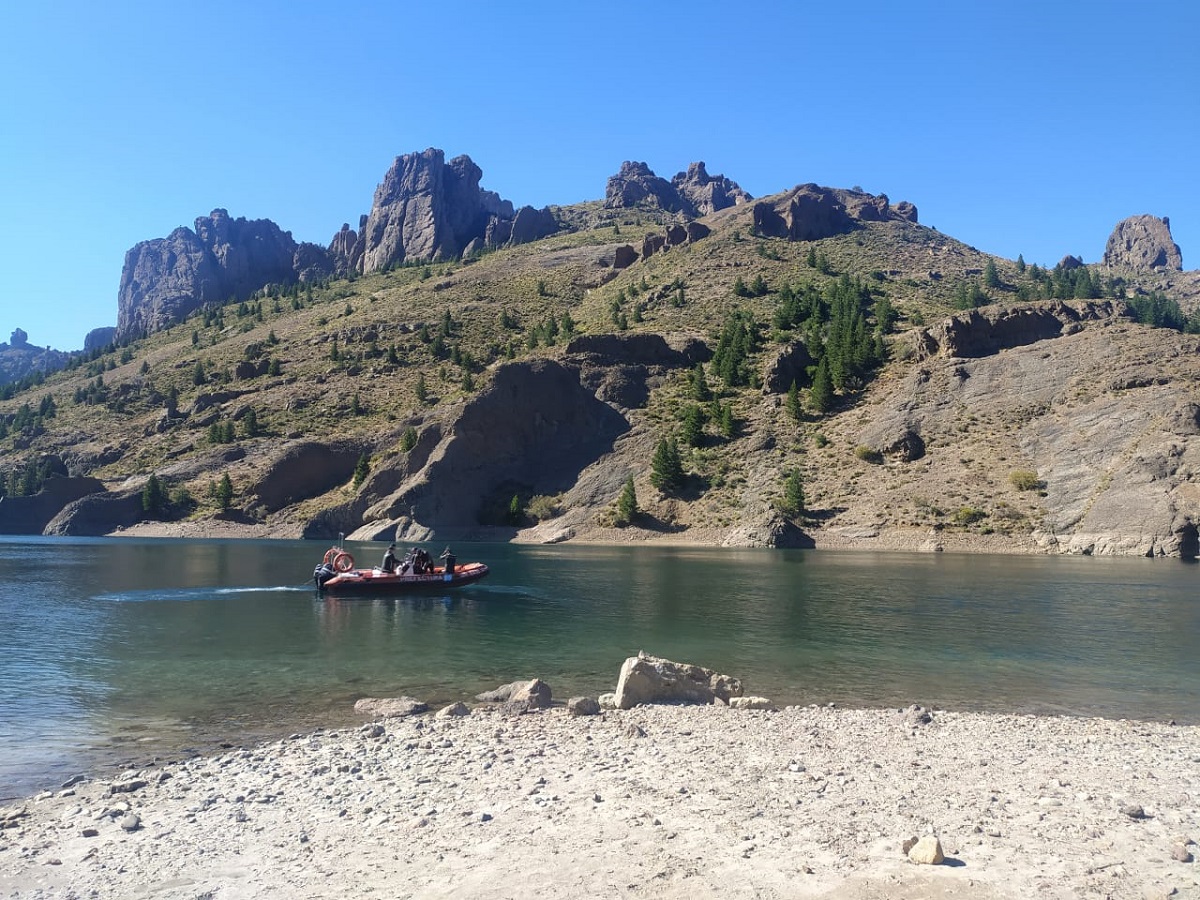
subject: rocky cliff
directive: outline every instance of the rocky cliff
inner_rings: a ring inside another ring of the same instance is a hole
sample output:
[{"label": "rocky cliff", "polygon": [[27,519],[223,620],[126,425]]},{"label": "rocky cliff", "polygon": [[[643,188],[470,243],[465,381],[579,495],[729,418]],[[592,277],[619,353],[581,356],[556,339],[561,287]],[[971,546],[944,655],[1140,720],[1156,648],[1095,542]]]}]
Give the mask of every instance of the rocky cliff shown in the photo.
[{"label": "rocky cliff", "polygon": [[644,205],[692,218],[702,217],[713,212],[751,201],[752,197],[735,183],[722,175],[711,176],[707,173],[704,162],[693,162],[686,172],[680,172],[669,181],[656,175],[645,162],[624,161],[617,173],[608,179],[605,194],[605,207],[609,209],[631,208]]},{"label": "rocky cliff", "polygon": [[1114,229],[1107,242],[1103,260],[1105,265],[1139,271],[1162,269],[1182,271],[1182,257],[1180,249],[1172,238],[1168,218],[1148,215],[1139,215],[1122,220]]},{"label": "rocky cliff", "polygon": [[[298,279],[295,265],[298,246],[291,236],[269,220],[231,219],[225,209],[214,209],[209,216],[196,218],[194,231],[182,226],[165,238],[141,242],[126,253],[118,295],[117,341],[122,341],[155,331],[181,320],[204,305],[244,299],[268,284],[289,284]],[[311,246],[302,258],[306,269],[311,270],[313,263]]]},{"label": "rocky cliff", "polygon": [[483,172],[466,154],[446,161],[442,150],[433,148],[397,157],[377,188],[370,213],[361,222],[357,234],[345,224],[331,242],[330,253],[341,271],[376,272],[405,261],[454,259],[478,249],[524,243],[552,234],[559,227],[549,211],[525,207],[515,211],[512,203],[493,192],[479,188]]},{"label": "rocky cliff", "polygon": [[48,347],[39,347],[29,343],[27,333],[22,329],[18,328],[13,331],[8,343],[0,342],[0,385],[15,382],[35,372],[50,373],[63,367],[67,362],[68,354]]},{"label": "rocky cliff", "polygon": [[819,240],[848,232],[866,222],[904,221],[914,223],[918,220],[917,208],[905,200],[893,206],[886,195],[874,195],[860,191],[830,188],[808,183],[754,205],[754,227],[760,235],[799,241]]}]

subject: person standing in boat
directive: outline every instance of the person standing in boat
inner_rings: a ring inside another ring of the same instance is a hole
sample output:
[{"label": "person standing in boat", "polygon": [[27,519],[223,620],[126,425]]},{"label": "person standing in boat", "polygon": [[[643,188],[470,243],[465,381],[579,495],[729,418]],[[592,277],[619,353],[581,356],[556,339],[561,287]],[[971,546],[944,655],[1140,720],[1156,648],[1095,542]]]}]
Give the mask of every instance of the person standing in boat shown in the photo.
[{"label": "person standing in boat", "polygon": [[444,570],[445,574],[454,574],[456,563],[456,556],[447,545],[440,557],[444,562]]},{"label": "person standing in boat", "polygon": [[396,544],[392,543],[388,547],[383,557],[381,568],[385,573],[391,574],[395,572],[397,568],[398,562],[394,552]]}]

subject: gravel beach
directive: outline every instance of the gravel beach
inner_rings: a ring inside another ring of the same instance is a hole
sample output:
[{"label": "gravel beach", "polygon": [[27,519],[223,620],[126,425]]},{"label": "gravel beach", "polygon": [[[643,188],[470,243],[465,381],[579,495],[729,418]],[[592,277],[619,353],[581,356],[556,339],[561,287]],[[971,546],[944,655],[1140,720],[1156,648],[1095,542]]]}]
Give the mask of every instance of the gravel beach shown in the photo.
[{"label": "gravel beach", "polygon": [[[912,898],[1200,898],[1200,727],[1132,721],[934,712],[838,709],[827,707],[745,710],[716,706],[645,706],[574,717],[561,706],[515,715],[510,707],[481,706],[458,718],[429,715],[375,720],[357,728],[299,734],[283,740],[125,773],[113,780],[84,780],[0,809],[0,895],[15,898],[251,898],[399,897]],[[907,841],[936,835],[945,860],[919,865],[904,855]]]}]

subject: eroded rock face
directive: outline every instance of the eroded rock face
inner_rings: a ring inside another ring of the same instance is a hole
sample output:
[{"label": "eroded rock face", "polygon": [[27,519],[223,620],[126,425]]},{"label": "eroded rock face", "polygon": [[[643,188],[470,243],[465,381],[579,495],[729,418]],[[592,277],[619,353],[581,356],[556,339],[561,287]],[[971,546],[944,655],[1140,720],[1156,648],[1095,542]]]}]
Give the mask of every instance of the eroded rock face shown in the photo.
[{"label": "eroded rock face", "polygon": [[892,207],[886,195],[873,195],[860,191],[829,188],[809,183],[798,186],[776,198],[758,202],[754,207],[754,222],[757,234],[797,241],[817,240],[852,231],[860,222],[896,220],[917,223],[917,208],[906,201]]},{"label": "eroded rock face", "polygon": [[266,512],[273,512],[304,499],[322,494],[338,485],[350,480],[363,447],[355,444],[324,444],[316,442],[301,442],[285,449],[269,466],[263,477],[251,490]]},{"label": "eroded rock face", "polygon": [[116,334],[116,328],[110,326],[92,329],[85,337],[83,349],[85,353],[90,353],[103,348],[110,344],[114,341]]},{"label": "eroded rock face", "polygon": [[[479,528],[480,501],[505,484],[525,485],[531,493],[552,495],[570,488],[585,467],[610,450],[617,438],[629,429],[628,420],[581,384],[578,368],[543,359],[505,365],[498,369],[491,385],[465,406],[457,420],[430,450],[425,464],[417,470],[400,460],[406,474],[401,484],[376,501],[362,515],[362,533],[379,533],[374,523],[385,522],[400,535],[409,536],[433,525],[457,534]],[[390,476],[383,466],[367,487],[374,491]]]},{"label": "eroded rock face", "polygon": [[688,205],[695,216],[705,216],[719,210],[751,201],[753,198],[736,183],[722,175],[710,176],[707,172],[703,161],[691,163],[686,172],[676,173],[671,182],[677,193]]},{"label": "eroded rock face", "polygon": [[352,232],[345,225],[336,237],[330,251],[348,267],[367,274],[407,260],[433,260],[459,258],[471,247],[517,244],[539,239],[557,231],[558,224],[550,210],[524,207],[514,213],[513,203],[479,187],[483,171],[465,154],[445,162],[443,151],[431,147],[425,151],[398,156],[375,192],[372,208],[360,230],[357,240],[351,245]]},{"label": "eroded rock face", "polygon": [[55,477],[47,480],[42,491],[33,496],[6,497],[0,505],[0,534],[42,534],[47,525],[67,504],[86,496],[104,492],[104,483],[90,477]]},{"label": "eroded rock face", "polygon": [[1129,318],[1128,307],[1121,301],[1048,301],[1043,303],[1003,307],[985,307],[956,314],[929,328],[915,333],[916,348],[919,355],[925,357],[936,355],[969,358],[991,355],[1003,350],[1057,337],[1078,329],[1081,323]]},{"label": "eroded rock face", "polygon": [[645,162],[625,161],[616,175],[610,177],[606,186],[605,207],[611,209],[649,206],[695,218],[707,215],[718,210],[750,201],[752,197],[735,183],[722,175],[709,176],[703,162],[692,163],[686,172],[680,172],[669,181],[656,175]]},{"label": "eroded rock face", "polygon": [[614,699],[615,707],[619,709],[630,709],[642,703],[688,703],[711,704],[716,700],[728,703],[731,698],[743,696],[743,688],[739,680],[696,665],[676,662],[640,653],[637,657],[626,658],[620,673]]},{"label": "eroded rock face", "polygon": [[[117,341],[156,331],[182,319],[205,304],[244,299],[269,283],[286,284],[296,281],[295,263],[298,246],[291,236],[269,220],[232,219],[224,209],[216,209],[208,216],[195,219],[195,231],[181,226],[166,237],[139,243],[126,254],[118,296]],[[320,265],[321,249],[311,246],[300,257],[307,269]]]},{"label": "eroded rock face", "polygon": [[1182,258],[1180,249],[1172,237],[1168,218],[1149,215],[1139,215],[1125,219],[1118,223],[1108,239],[1103,259],[1106,265],[1144,271],[1159,269],[1182,271]]}]

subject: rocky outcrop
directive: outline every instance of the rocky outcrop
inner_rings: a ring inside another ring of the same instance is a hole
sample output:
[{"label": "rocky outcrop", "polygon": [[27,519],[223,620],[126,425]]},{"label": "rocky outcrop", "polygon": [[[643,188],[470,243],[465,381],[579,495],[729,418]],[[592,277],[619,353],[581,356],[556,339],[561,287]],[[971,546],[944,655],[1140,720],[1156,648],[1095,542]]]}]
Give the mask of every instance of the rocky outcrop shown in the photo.
[{"label": "rocky outcrop", "polygon": [[600,399],[623,409],[639,408],[645,405],[651,389],[662,381],[670,371],[685,367],[690,368],[711,358],[711,351],[701,339],[687,335],[674,337],[671,342],[661,335],[649,333],[588,335],[575,338],[567,346],[565,360],[578,368],[580,381]]},{"label": "rocky outcrop", "polygon": [[27,333],[18,327],[13,331],[8,343],[0,342],[0,385],[17,381],[35,372],[49,373],[65,367],[70,354],[47,347],[39,347],[29,343]]},{"label": "rocky outcrop", "polygon": [[258,505],[268,514],[300,501],[323,494],[337,486],[349,482],[364,447],[356,444],[344,443],[331,445],[306,441],[288,447],[274,459],[261,479],[250,491],[257,499]]},{"label": "rocky outcrop", "polygon": [[[207,304],[243,299],[269,284],[289,284],[297,280],[296,264],[298,246],[291,236],[269,220],[231,219],[225,209],[216,209],[208,216],[195,219],[195,231],[181,226],[167,237],[139,243],[126,254],[118,295],[117,341],[124,341],[162,329]],[[311,272],[321,250],[311,245],[299,258]]]},{"label": "rocky outcrop", "polygon": [[718,700],[727,703],[734,697],[742,696],[743,688],[739,680],[696,665],[676,662],[640,653],[635,657],[626,659],[620,671],[614,699],[617,709],[630,709],[640,704],[655,703],[711,704]]},{"label": "rocky outcrop", "polygon": [[1139,215],[1122,220],[1115,228],[1108,239],[1103,259],[1105,265],[1141,271],[1160,269],[1183,271],[1181,250],[1172,238],[1168,218],[1149,215]]},{"label": "rocky outcrop", "polygon": [[525,207],[514,213],[513,204],[493,192],[479,189],[483,171],[465,154],[445,162],[443,151],[431,147],[423,152],[398,156],[376,190],[372,207],[357,236],[345,225],[329,248],[339,265],[365,273],[379,271],[404,261],[460,258],[469,247],[512,245],[539,239],[557,231],[558,224],[550,210]]},{"label": "rocky outcrop", "polygon": [[33,535],[42,534],[49,522],[68,504],[83,497],[105,491],[102,481],[89,477],[55,477],[47,480],[40,492],[32,496],[6,497],[0,505],[0,534],[22,534]]},{"label": "rocky outcrop", "polygon": [[936,355],[952,357],[971,358],[991,355],[1003,350],[1057,337],[1077,331],[1083,322],[1129,318],[1128,308],[1122,301],[1053,301],[1006,307],[990,306],[955,314],[935,326],[917,331],[914,338],[918,355],[924,358]]},{"label": "rocky outcrop", "polygon": [[686,172],[680,172],[670,181],[657,176],[645,162],[625,161],[617,174],[608,179],[605,195],[605,208],[614,209],[648,206],[692,218],[704,216],[719,210],[750,201],[752,197],[735,183],[721,175],[709,176],[703,162],[692,163]]},{"label": "rocky outcrop", "polygon": [[[484,500],[502,490],[510,497],[516,486],[531,494],[555,495],[573,486],[581,471],[612,448],[615,441],[630,428],[626,418],[582,385],[578,368],[543,359],[500,366],[490,386],[467,404],[451,427],[435,434],[436,444],[419,467],[406,458],[381,466],[363,486],[363,495],[371,499],[352,537],[367,537],[427,535],[434,525],[448,537],[478,531]],[[396,485],[397,473],[404,479]]]},{"label": "rocky outcrop", "polygon": [[917,222],[917,208],[906,201],[892,207],[886,195],[873,195],[860,191],[829,188],[810,183],[801,185],[779,196],[756,203],[753,210],[755,231],[761,235],[797,241],[817,240],[851,231],[863,222],[898,221]]},{"label": "rocky outcrop", "polygon": [[140,488],[116,492],[102,492],[89,494],[69,503],[49,521],[43,531],[44,535],[69,536],[102,536],[133,525],[140,521],[144,514]]},{"label": "rocky outcrop", "polygon": [[85,354],[89,354],[101,350],[114,342],[116,335],[116,328],[112,326],[107,326],[93,329],[85,336],[83,350]]},{"label": "rocky outcrop", "polygon": [[691,163],[686,172],[679,173],[670,181],[678,195],[695,216],[703,217],[719,210],[751,201],[753,198],[737,184],[722,175],[710,176],[707,172],[703,161]]},{"label": "rocky outcrop", "polygon": [[[891,489],[867,490],[860,507],[875,513],[893,503],[913,509],[913,497],[960,497],[964,506],[988,516],[989,527],[1031,528],[1037,545],[1050,552],[1195,558],[1200,551],[1200,494],[1192,474],[1200,470],[1200,408],[1193,396],[1200,342],[1195,336],[1138,325],[1120,315],[1104,316],[1106,303],[1078,303],[1059,306],[1071,311],[1065,325],[1055,316],[1035,315],[1030,328],[1012,330],[1021,340],[994,341],[988,330],[961,346],[947,340],[946,351],[928,358],[863,409],[871,425],[844,438],[890,454],[889,467],[923,450],[920,463]],[[1014,488],[1009,475],[1019,470],[1036,474],[1037,492]],[[1042,313],[1056,304],[1033,304]],[[1096,316],[1074,315],[1094,309]]]},{"label": "rocky outcrop", "polygon": [[793,341],[782,348],[768,361],[763,372],[763,393],[781,394],[789,391],[793,383],[800,388],[807,386],[810,380],[808,369],[816,364],[803,341]]}]

